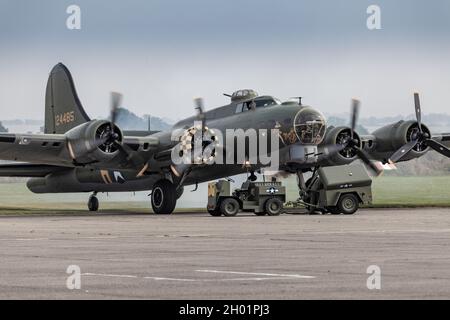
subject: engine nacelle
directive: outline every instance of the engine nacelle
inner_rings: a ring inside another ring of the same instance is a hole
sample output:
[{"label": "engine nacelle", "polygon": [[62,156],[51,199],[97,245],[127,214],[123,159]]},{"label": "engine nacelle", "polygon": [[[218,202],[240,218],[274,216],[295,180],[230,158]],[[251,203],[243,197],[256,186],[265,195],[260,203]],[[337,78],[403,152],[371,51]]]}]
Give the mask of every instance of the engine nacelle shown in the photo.
[{"label": "engine nacelle", "polygon": [[[375,137],[375,142],[373,150],[371,154],[375,159],[386,162],[392,154],[406,144],[411,141],[413,134],[419,130],[418,124],[415,120],[403,121],[403,120],[396,123],[388,125],[376,130],[371,134]],[[421,156],[428,151],[428,147],[419,143],[415,148],[414,148],[406,155],[400,161],[410,160]],[[422,130],[431,136],[430,131],[426,126],[422,124]]]},{"label": "engine nacelle", "polygon": [[[339,145],[347,144],[346,143],[351,137],[351,128],[343,126],[337,127],[328,127],[324,140],[320,146],[319,144],[319,152],[323,152],[326,146]],[[341,165],[348,164],[356,160],[357,156],[354,150],[348,147],[330,156],[324,161],[329,165]],[[358,147],[361,147],[361,139],[359,135],[354,131],[354,137],[358,142]]]},{"label": "engine nacelle", "polygon": [[[101,143],[105,138],[111,129],[111,124],[109,121],[101,120],[92,120],[92,121],[82,124],[65,133],[68,141],[68,148],[71,158],[78,163],[104,162],[112,160],[120,152],[117,146],[113,141],[108,141]],[[120,129],[116,126],[114,126],[114,132],[117,136],[116,142],[121,143],[123,138],[123,135]]]},{"label": "engine nacelle", "polygon": [[39,178],[32,178],[27,181],[27,186],[30,191],[34,193],[40,194],[47,193],[56,193],[79,192],[90,192],[90,189],[83,189],[84,185],[80,184],[76,176],[76,170],[67,170],[69,171],[58,172],[50,174],[45,177]]}]

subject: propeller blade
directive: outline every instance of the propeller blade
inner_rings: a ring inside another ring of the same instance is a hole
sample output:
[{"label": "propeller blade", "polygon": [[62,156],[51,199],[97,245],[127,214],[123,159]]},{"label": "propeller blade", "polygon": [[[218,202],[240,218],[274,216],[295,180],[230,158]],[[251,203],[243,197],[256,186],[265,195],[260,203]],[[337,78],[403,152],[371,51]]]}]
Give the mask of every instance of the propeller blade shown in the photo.
[{"label": "propeller blade", "polygon": [[319,156],[319,161],[324,158],[326,158],[339,152],[346,148],[346,146],[341,144],[336,144],[332,145],[326,145],[320,148],[318,156]]},{"label": "propeller blade", "polygon": [[417,145],[418,141],[416,140],[412,140],[403,146],[392,155],[389,160],[391,161],[389,162],[395,163],[399,161],[404,156],[408,153]]},{"label": "propeller blade", "polygon": [[199,116],[200,115],[204,113],[204,102],[203,98],[199,97],[194,99],[195,108],[198,112]]},{"label": "propeller blade", "polygon": [[205,130],[205,123],[204,106],[204,102],[203,98],[199,97],[200,98],[195,98],[194,101],[195,108],[197,111],[197,118],[200,122],[201,120],[202,130],[202,135]]},{"label": "propeller blade", "polygon": [[369,158],[364,151],[358,148],[354,148],[355,151],[357,155],[371,170],[376,176],[379,176],[382,172],[382,170],[373,163]]},{"label": "propeller blade", "polygon": [[92,145],[95,148],[97,148],[106,143],[109,139],[108,135],[107,137],[106,135],[105,137],[98,139],[95,140]]},{"label": "propeller blade", "polygon": [[123,143],[119,143],[118,141],[114,141],[114,143],[121,153],[123,158],[123,161],[129,161],[136,167],[138,167],[145,164],[145,163],[144,159],[140,156],[138,152],[136,152],[130,148],[130,147]]},{"label": "propeller blade", "polygon": [[426,145],[430,147],[437,152],[449,158],[450,158],[450,149],[447,148],[447,147],[436,141],[431,139],[426,139],[428,140],[425,140]]},{"label": "propeller blade", "polygon": [[265,176],[269,178],[282,179],[288,178],[290,176],[294,174],[294,173],[282,170],[279,170],[279,171],[268,174],[265,174]]},{"label": "propeller blade", "polygon": [[194,165],[199,165],[204,164],[203,159],[203,147],[195,152],[195,150],[189,155],[190,159],[187,163],[173,164],[170,167],[172,171],[177,177],[181,177],[186,174],[189,174],[192,169]]},{"label": "propeller blade", "polygon": [[[121,94],[117,92],[111,92],[111,123],[114,124],[116,123],[118,110],[122,102],[122,94]],[[112,126],[112,130],[114,128],[113,124]]]},{"label": "propeller blade", "polygon": [[351,139],[355,138],[354,137],[354,133],[359,112],[359,107],[360,103],[359,100],[353,99],[352,98],[352,102],[351,119]]},{"label": "propeller blade", "polygon": [[420,102],[419,93],[414,93],[414,97],[415,109],[416,119],[418,123],[419,129],[419,130],[422,134],[423,131],[422,129],[421,116],[421,109]]}]

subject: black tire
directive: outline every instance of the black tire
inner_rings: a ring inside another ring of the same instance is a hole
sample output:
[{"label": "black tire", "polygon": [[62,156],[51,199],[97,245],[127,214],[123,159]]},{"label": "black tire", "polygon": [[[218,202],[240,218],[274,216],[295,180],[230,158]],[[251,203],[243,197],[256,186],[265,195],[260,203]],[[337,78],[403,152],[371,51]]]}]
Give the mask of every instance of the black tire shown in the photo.
[{"label": "black tire", "polygon": [[282,210],[283,210],[283,203],[280,199],[276,198],[271,198],[266,201],[264,206],[265,210],[266,213],[270,216],[276,216],[280,215]]},{"label": "black tire", "polygon": [[184,191],[184,187],[181,187],[177,189],[176,194],[176,199],[178,200],[183,195]]},{"label": "black tire", "polygon": [[221,202],[220,209],[221,214],[228,217],[236,216],[239,211],[240,207],[239,203],[236,199],[232,198],[226,198]]},{"label": "black tire", "polygon": [[215,217],[219,217],[223,214],[219,211],[217,210],[209,210],[208,208],[208,212],[211,216]]},{"label": "black tire", "polygon": [[359,206],[359,201],[357,197],[353,194],[344,194],[339,198],[337,209],[338,207],[339,211],[346,215],[350,215],[355,213],[358,210]]},{"label": "black tire", "polygon": [[154,214],[171,214],[174,210],[176,205],[177,197],[176,189],[173,183],[168,180],[160,180],[154,184],[152,191],[151,201]]},{"label": "black tire", "polygon": [[89,200],[88,201],[88,207],[89,211],[93,212],[97,212],[99,208],[99,202],[97,197],[95,196],[90,196]]},{"label": "black tire", "polygon": [[327,207],[328,211],[332,214],[334,215],[338,215],[342,213],[341,212],[338,208],[333,206],[334,207]]}]

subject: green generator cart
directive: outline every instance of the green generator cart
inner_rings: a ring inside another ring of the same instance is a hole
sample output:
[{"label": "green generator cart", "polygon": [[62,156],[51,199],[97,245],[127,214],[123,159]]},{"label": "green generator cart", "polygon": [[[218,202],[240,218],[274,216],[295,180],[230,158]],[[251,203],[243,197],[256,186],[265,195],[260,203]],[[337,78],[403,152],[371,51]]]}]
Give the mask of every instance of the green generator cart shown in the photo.
[{"label": "green generator cart", "polygon": [[220,180],[208,184],[208,200],[207,211],[213,216],[235,216],[240,211],[252,212],[260,216],[266,215],[275,216],[280,214],[283,209],[283,205],[286,200],[286,191],[284,186],[279,182],[253,182],[247,181],[243,183],[241,188],[231,192],[231,188],[230,181],[226,180]]},{"label": "green generator cart", "polygon": [[364,166],[359,164],[348,165],[327,167],[320,167],[306,183],[306,189],[302,194],[303,200],[309,212],[312,213],[317,212],[337,214],[354,214],[358,209],[360,204],[372,204],[372,189],[371,191],[372,180]]}]

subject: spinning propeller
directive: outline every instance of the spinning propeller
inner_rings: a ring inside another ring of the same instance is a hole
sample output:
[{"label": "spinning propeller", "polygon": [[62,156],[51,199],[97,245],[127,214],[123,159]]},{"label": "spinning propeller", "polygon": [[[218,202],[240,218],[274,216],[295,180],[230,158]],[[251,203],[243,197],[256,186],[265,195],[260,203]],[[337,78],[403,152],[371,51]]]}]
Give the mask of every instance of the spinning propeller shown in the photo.
[{"label": "spinning propeller", "polygon": [[356,125],[359,113],[360,104],[359,100],[353,99],[352,102],[351,115],[351,119],[350,136],[342,139],[340,144],[333,145],[324,147],[329,155],[331,153],[336,153],[345,150],[350,154],[356,155],[363,163],[367,165],[372,172],[377,176],[381,174],[382,170],[373,163],[369,158],[365,151],[359,147],[359,141],[356,137],[355,132]]},{"label": "spinning propeller", "polygon": [[360,102],[355,99],[352,100],[352,104],[351,137],[350,142],[348,145],[349,148],[353,149],[359,159],[365,163],[373,172],[377,176],[381,174],[382,172],[369,158],[364,150],[360,149],[358,144],[358,140],[354,138],[354,133],[356,126],[357,119],[359,114],[359,108]]},{"label": "spinning propeller", "polygon": [[142,165],[144,161],[141,157],[128,146],[121,142],[121,135],[117,132],[117,128],[116,122],[118,117],[119,109],[122,103],[123,97],[121,93],[115,92],[110,92],[110,120],[108,125],[99,133],[99,137],[97,139],[94,143],[95,146],[100,147],[106,152],[110,152],[115,149],[120,151],[124,156],[136,166]]},{"label": "spinning propeller", "polygon": [[197,111],[197,119],[202,122],[202,126],[204,129],[205,123],[204,106],[204,102],[203,98],[199,97],[198,98],[194,98],[194,102],[195,108]]},{"label": "spinning propeller", "polygon": [[97,147],[104,146],[105,150],[110,151],[112,146],[114,145],[116,146],[120,144],[119,142],[120,136],[117,132],[115,132],[116,127],[115,123],[117,119],[118,111],[120,105],[122,100],[122,94],[115,92],[111,92],[110,105],[110,120],[109,125],[103,128],[102,127],[103,131],[99,132],[98,136],[94,144]]},{"label": "spinning propeller", "polygon": [[[204,139],[208,131],[205,122],[204,106],[204,102],[203,98],[199,97],[194,99],[194,106],[197,111],[197,121],[201,121],[201,128],[196,127],[189,129],[188,134],[191,135],[191,143],[189,148],[182,151],[189,160],[188,163],[174,164],[171,167],[173,173],[178,177],[184,179],[191,170],[194,164],[198,162],[203,162],[203,152],[205,147],[207,143]],[[195,148],[196,145],[202,146],[199,148]],[[200,131],[200,134],[195,134]]]}]

